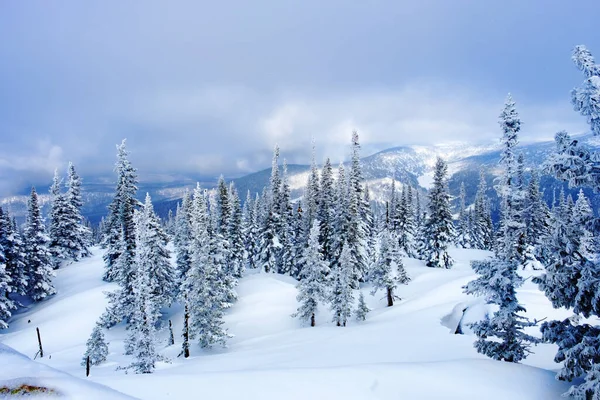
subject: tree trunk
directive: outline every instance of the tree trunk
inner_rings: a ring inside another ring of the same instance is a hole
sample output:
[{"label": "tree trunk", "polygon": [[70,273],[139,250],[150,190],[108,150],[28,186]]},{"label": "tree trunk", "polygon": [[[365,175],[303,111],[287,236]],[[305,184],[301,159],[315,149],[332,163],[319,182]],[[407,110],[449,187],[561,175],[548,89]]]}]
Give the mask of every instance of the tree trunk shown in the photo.
[{"label": "tree trunk", "polygon": [[39,350],[40,358],[43,358],[43,349],[42,345],[40,332],[39,327],[36,327],[37,335],[39,346]]},{"label": "tree trunk", "polygon": [[88,355],[86,359],[86,377],[88,377],[90,373],[90,356]]},{"label": "tree trunk", "polygon": [[388,307],[394,306],[393,305],[393,295],[392,288],[388,287],[387,290],[387,297]]},{"label": "tree trunk", "polygon": [[187,358],[190,356],[189,347],[189,307],[187,303],[188,302],[186,302],[184,314],[184,319],[183,340],[183,345],[182,343],[184,357]]},{"label": "tree trunk", "polygon": [[172,326],[172,322],[173,321],[169,320],[169,335],[170,333],[169,340],[169,345],[174,345],[175,343],[173,330]]},{"label": "tree trunk", "polygon": [[314,327],[315,325],[315,315],[316,314],[312,313],[311,318],[311,327]]}]

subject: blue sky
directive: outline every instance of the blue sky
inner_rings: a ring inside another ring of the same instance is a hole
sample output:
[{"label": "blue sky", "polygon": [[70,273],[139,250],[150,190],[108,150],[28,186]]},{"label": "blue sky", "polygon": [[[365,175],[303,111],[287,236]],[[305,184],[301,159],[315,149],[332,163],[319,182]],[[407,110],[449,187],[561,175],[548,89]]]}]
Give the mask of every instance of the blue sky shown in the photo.
[{"label": "blue sky", "polygon": [[501,136],[496,122],[506,94],[512,92],[524,122],[521,140],[528,141],[549,138],[560,128],[576,133],[586,130],[585,121],[570,108],[569,91],[583,80],[569,58],[575,44],[585,44],[600,57],[600,37],[597,24],[600,7],[598,1],[465,1],[458,0],[390,1],[169,1],[0,1],[0,194],[10,194],[30,183],[50,182],[52,171],[74,161],[84,176],[111,175],[116,143],[127,137],[133,161],[143,175],[162,174],[193,176],[234,176],[269,166],[271,150],[276,142],[290,162],[309,162],[310,140],[314,135],[320,160],[328,154],[336,162],[345,158],[352,128],[359,130],[366,153],[403,144],[431,144],[451,141],[490,142]]}]

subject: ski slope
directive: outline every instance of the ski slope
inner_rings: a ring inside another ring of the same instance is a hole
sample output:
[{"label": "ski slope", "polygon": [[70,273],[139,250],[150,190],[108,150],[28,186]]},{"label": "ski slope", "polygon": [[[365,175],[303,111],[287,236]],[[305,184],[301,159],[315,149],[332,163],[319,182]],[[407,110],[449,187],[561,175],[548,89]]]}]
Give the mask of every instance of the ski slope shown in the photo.
[{"label": "ski slope", "polygon": [[[43,375],[42,366],[65,373],[116,390],[104,392],[104,398],[121,398],[118,392],[141,399],[319,399],[545,399],[560,399],[570,384],[555,380],[554,345],[544,344],[533,348],[534,353],[522,364],[512,364],[491,360],[477,353],[473,347],[474,336],[455,335],[450,327],[456,320],[453,310],[461,303],[474,304],[477,300],[462,293],[461,287],[474,277],[468,261],[488,257],[491,253],[474,250],[452,249],[451,253],[457,264],[450,270],[430,269],[418,260],[405,259],[405,266],[413,281],[398,290],[401,301],[388,309],[381,293],[371,297],[369,286],[362,288],[371,311],[364,323],[352,320],[346,328],[336,327],[331,321],[332,315],[326,307],[317,314],[317,326],[311,329],[290,316],[297,308],[295,281],[288,277],[251,271],[240,282],[238,287],[239,301],[227,312],[226,325],[234,336],[226,349],[203,350],[193,345],[190,359],[179,358],[182,309],[177,306],[165,311],[175,328],[176,345],[167,347],[167,330],[161,334],[160,352],[170,361],[160,363],[152,375],[135,375],[115,368],[128,365],[131,360],[123,354],[124,326],[117,326],[106,332],[110,352],[107,363],[93,368],[89,379],[80,363],[87,340],[96,321],[107,305],[103,292],[116,288],[102,281],[103,265],[100,249],[96,248],[92,257],[57,271],[56,283],[58,295],[15,316],[9,329],[0,333],[0,342],[31,358],[38,350],[35,328],[40,327],[45,357],[35,361],[42,367],[32,369],[18,364],[7,368],[0,352],[0,387],[7,380]],[[571,314],[566,310],[554,310],[540,291],[528,280],[518,293],[531,318],[566,318]],[[93,398],[70,387],[62,393],[68,398]],[[64,382],[49,375],[43,381],[61,390]]]}]

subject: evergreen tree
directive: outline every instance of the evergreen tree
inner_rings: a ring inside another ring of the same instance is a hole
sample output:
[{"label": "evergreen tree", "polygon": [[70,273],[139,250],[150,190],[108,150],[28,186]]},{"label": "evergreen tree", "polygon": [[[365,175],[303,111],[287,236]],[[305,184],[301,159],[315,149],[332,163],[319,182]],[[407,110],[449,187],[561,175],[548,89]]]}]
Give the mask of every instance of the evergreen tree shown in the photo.
[{"label": "evergreen tree", "polygon": [[413,240],[415,232],[414,219],[412,205],[412,189],[408,186],[403,186],[402,192],[400,198],[396,202],[395,222],[396,230],[395,232],[399,241],[400,249],[408,256],[414,255],[413,246]]},{"label": "evergreen tree", "polygon": [[23,244],[18,230],[8,214],[8,211],[4,210],[0,207],[0,246],[3,250],[5,269],[11,281],[10,285],[11,293],[23,295],[27,295],[27,289],[28,279],[26,267],[24,261]]},{"label": "evergreen tree", "polygon": [[304,266],[301,272],[300,280],[297,286],[299,292],[297,298],[300,303],[297,311],[293,316],[299,318],[304,321],[310,321],[310,326],[315,326],[315,315],[319,302],[326,300],[327,295],[326,288],[326,279],[329,272],[329,267],[328,262],[324,261],[319,242],[319,221],[315,220],[310,232],[308,244],[303,253],[301,262]]},{"label": "evergreen tree", "polygon": [[360,291],[359,297],[357,311],[356,309],[355,316],[358,322],[359,321],[365,321],[368,313],[370,310],[367,305],[364,298],[364,294]]},{"label": "evergreen tree", "polygon": [[574,48],[572,59],[578,68],[584,75],[585,79],[583,87],[573,89],[571,93],[574,109],[587,118],[587,121],[594,135],[600,135],[600,65],[596,64],[591,52],[584,45],[579,45]]},{"label": "evergreen tree", "polygon": [[351,168],[349,173],[348,186],[348,208],[346,214],[346,230],[347,228],[346,240],[351,254],[351,258],[352,272],[351,283],[353,288],[358,288],[358,282],[364,278],[368,270],[366,224],[362,216],[366,215],[368,204],[364,202],[362,169],[360,159],[360,147],[358,134],[355,130],[352,135],[352,149]]},{"label": "evergreen tree", "polygon": [[464,183],[463,181],[460,186],[459,199],[459,211],[456,241],[456,245],[463,248],[470,248],[471,242],[469,216],[466,206],[465,201],[466,197],[466,193]]},{"label": "evergreen tree", "polygon": [[334,194],[334,212],[333,239],[333,244],[334,248],[332,253],[335,258],[331,261],[333,265],[337,265],[344,243],[347,239],[348,229],[347,231],[348,191],[345,170],[343,164],[340,164],[338,168],[338,178],[336,182]]},{"label": "evergreen tree", "polygon": [[41,214],[36,191],[32,187],[30,198],[28,204],[28,210],[24,234],[24,249],[25,257],[24,261],[26,266],[28,277],[28,295],[35,301],[39,301],[57,292],[52,283],[54,275],[50,253],[48,249],[48,245],[49,241]]},{"label": "evergreen tree", "polygon": [[253,200],[249,190],[244,204],[243,221],[243,229],[246,265],[247,268],[252,269],[257,268],[256,262],[258,249],[257,242],[259,230],[257,215],[256,204],[258,201],[258,194],[256,195],[257,199]]},{"label": "evergreen tree", "polygon": [[201,347],[208,347],[219,344],[224,346],[229,335],[223,327],[223,311],[230,306],[227,299],[230,295],[224,286],[222,271],[219,270],[220,265],[215,262],[214,245],[211,241],[210,234],[210,222],[207,208],[206,193],[202,191],[198,185],[194,192],[192,212],[192,264],[184,282],[182,291],[186,297],[185,311],[188,318],[184,321],[183,344],[185,354],[187,345],[189,350],[189,340],[197,339]]},{"label": "evergreen tree", "polygon": [[51,256],[53,266],[56,270],[61,264],[70,259],[71,247],[73,244],[71,240],[71,236],[68,211],[68,204],[65,197],[61,192],[62,181],[59,176],[57,170],[55,170],[53,182],[52,186],[50,190],[51,196],[50,222],[49,237],[49,249]]},{"label": "evergreen tree", "polygon": [[447,165],[442,159],[438,157],[434,171],[434,179],[433,186],[429,193],[429,216],[425,223],[424,232],[424,247],[423,251],[427,266],[441,268],[451,268],[453,261],[447,252],[447,247],[454,235],[452,217],[450,210],[450,196],[448,192],[446,177],[447,175]]},{"label": "evergreen tree", "polygon": [[13,301],[9,298],[9,294],[12,290],[12,280],[7,271],[6,270],[6,259],[3,248],[0,244],[0,330],[8,328],[8,321],[12,314],[11,311],[17,308]]},{"label": "evergreen tree", "polygon": [[524,333],[523,328],[536,325],[537,324],[518,314],[527,310],[517,302],[515,289],[523,283],[523,279],[517,274],[517,263],[496,259],[481,261],[472,261],[471,265],[474,271],[479,274],[478,278],[470,282],[464,287],[465,293],[483,296],[488,304],[496,304],[499,308],[491,318],[487,318],[482,321],[472,324],[472,328],[478,338],[475,343],[475,347],[479,353],[484,354],[493,359],[517,363],[526,357],[529,352],[530,343],[537,343],[538,339]]},{"label": "evergreen tree", "polygon": [[327,262],[333,262],[335,258],[334,247],[335,249],[334,238],[335,233],[334,231],[335,209],[335,183],[333,177],[333,168],[328,157],[324,164],[322,172],[320,197],[318,202],[319,206],[318,219],[320,223],[320,236],[319,240],[324,258]]},{"label": "evergreen tree", "polygon": [[227,239],[229,251],[229,256],[228,263],[230,272],[234,278],[239,278],[243,275],[245,268],[245,261],[243,223],[243,217],[240,199],[237,191],[232,183],[229,190],[230,197],[229,201],[231,213],[229,221]]},{"label": "evergreen tree", "polygon": [[476,248],[487,250],[491,250],[494,246],[494,227],[492,222],[489,198],[487,194],[488,189],[485,177],[485,172],[483,168],[480,169],[480,178],[475,201],[475,212],[474,233],[473,238],[476,238],[475,243]]},{"label": "evergreen tree", "polygon": [[525,212],[524,216],[526,228],[526,237],[529,246],[533,248],[533,254],[539,260],[544,263],[549,260],[550,255],[544,252],[545,245],[550,239],[550,211],[547,205],[543,199],[542,194],[539,189],[539,180],[538,175],[535,170],[532,172],[530,181],[528,186]]},{"label": "evergreen tree", "polygon": [[175,224],[174,245],[176,253],[178,292],[180,292],[180,288],[191,265],[191,242],[192,238],[191,217],[192,202],[189,193],[187,190],[184,194],[181,205],[178,205],[175,220]]},{"label": "evergreen tree", "polygon": [[68,167],[66,200],[68,207],[68,213],[72,239],[71,258],[76,261],[83,257],[87,257],[91,255],[89,248],[91,241],[91,230],[83,224],[83,218],[81,214],[81,210],[83,203],[81,192],[81,179],[77,173],[74,165],[70,162]]},{"label": "evergreen tree", "polygon": [[332,273],[332,289],[330,297],[331,308],[334,314],[333,322],[336,322],[337,326],[345,326],[352,313],[352,309],[354,301],[353,287],[352,283],[353,265],[354,262],[350,248],[346,241],[344,242],[338,265],[333,268]]},{"label": "evergreen tree", "polygon": [[133,296],[136,268],[134,264],[136,243],[134,213],[139,204],[135,196],[137,191],[137,173],[128,160],[128,153],[125,146],[125,139],[117,147],[117,161],[115,169],[117,173],[118,180],[113,200],[109,207],[109,213],[107,219],[107,230],[104,237],[106,251],[103,257],[105,262],[105,280],[118,282],[119,288],[114,292],[109,294],[109,306],[103,318],[105,325],[110,326],[132,315]]},{"label": "evergreen tree", "polygon": [[86,365],[88,356],[90,359],[90,365],[98,365],[105,361],[106,361],[109,352],[108,345],[109,344],[106,340],[102,328],[101,324],[96,324],[92,332],[90,337],[86,343],[86,349],[81,363],[82,367]]},{"label": "evergreen tree", "polygon": [[312,227],[314,220],[317,219],[319,210],[320,182],[318,170],[316,162],[316,153],[314,140],[313,139],[312,149],[311,167],[303,200],[304,202],[303,213],[304,221],[303,232],[307,235],[304,239],[304,246],[308,241],[308,236]]},{"label": "evergreen tree", "polygon": [[283,172],[281,181],[280,200],[281,226],[279,236],[282,244],[279,268],[279,273],[290,275],[296,270],[296,266],[298,255],[296,252],[296,244],[294,228],[294,216],[293,207],[290,201],[290,191],[288,173],[287,162],[284,158],[283,167]]},{"label": "evergreen tree", "polygon": [[[370,272],[369,279],[373,285],[373,289],[371,293],[373,296],[379,290],[385,290],[388,306],[393,306],[395,299],[400,300],[400,298],[395,294],[398,284],[407,284],[410,280],[406,273],[403,265],[401,256],[396,239],[390,234],[388,230],[384,229],[380,236],[380,244],[379,253],[376,262]],[[394,270],[397,270],[397,275],[394,275]]]},{"label": "evergreen tree", "polygon": [[524,193],[521,173],[522,163],[518,160],[515,149],[518,143],[518,133],[520,129],[521,122],[515,107],[515,103],[509,93],[499,122],[503,131],[502,144],[503,149],[501,155],[500,164],[503,170],[500,182],[496,189],[501,200],[501,215],[496,254],[499,259],[510,263],[525,264],[525,225],[523,219],[525,193]]}]

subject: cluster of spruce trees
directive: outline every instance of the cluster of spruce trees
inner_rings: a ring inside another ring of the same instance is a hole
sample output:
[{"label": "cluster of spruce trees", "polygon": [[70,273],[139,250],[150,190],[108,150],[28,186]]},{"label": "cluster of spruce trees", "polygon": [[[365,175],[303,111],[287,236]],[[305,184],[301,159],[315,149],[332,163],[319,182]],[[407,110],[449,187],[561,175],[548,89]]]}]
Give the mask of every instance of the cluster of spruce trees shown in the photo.
[{"label": "cluster of spruce trees", "polygon": [[81,190],[81,180],[70,162],[68,169],[67,190],[63,191],[62,182],[56,173],[51,190],[51,204],[49,226],[45,224],[37,192],[33,187],[29,200],[26,221],[22,231],[18,225],[15,218],[11,218],[7,210],[0,209],[0,329],[6,328],[13,311],[30,300],[35,302],[40,301],[56,293],[52,280],[54,276],[54,270],[64,264],[76,261],[89,255],[90,238],[89,229],[84,225],[80,210],[82,205]]}]

